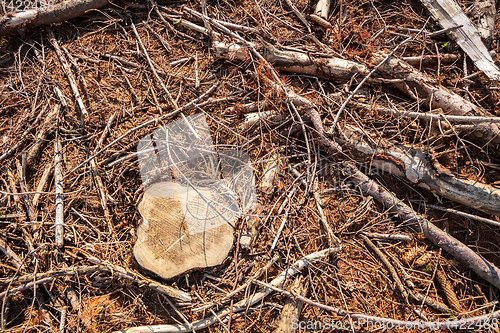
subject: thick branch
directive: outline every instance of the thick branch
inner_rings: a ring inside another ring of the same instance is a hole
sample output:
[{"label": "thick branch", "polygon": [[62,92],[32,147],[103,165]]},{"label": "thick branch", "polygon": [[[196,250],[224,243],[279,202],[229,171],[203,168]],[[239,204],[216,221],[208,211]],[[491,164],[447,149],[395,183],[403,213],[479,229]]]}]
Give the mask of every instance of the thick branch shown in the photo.
[{"label": "thick branch", "polygon": [[407,205],[401,201],[392,193],[386,190],[362,173],[353,165],[347,164],[343,170],[344,175],[356,184],[364,194],[373,196],[378,201],[384,204],[385,207],[398,214],[403,221],[410,224],[414,223],[429,240],[446,251],[465,264],[483,278],[498,288],[500,288],[500,269],[476,253],[464,244],[437,227],[425,218],[417,213]]},{"label": "thick branch", "polygon": [[[256,43],[252,45],[266,60],[274,65],[274,67],[280,70],[299,74],[312,75],[327,79],[341,79],[346,80],[357,74],[366,74],[366,70],[365,66],[355,62],[334,57],[325,58],[315,57],[304,52],[295,51],[280,49],[270,44],[258,44]],[[251,59],[251,51],[243,45],[235,43],[214,42],[213,47],[216,54],[219,57],[230,60],[236,59],[242,61],[247,61]]]},{"label": "thick branch", "polygon": [[[399,80],[399,82],[393,82],[396,87],[413,98],[423,99],[425,104],[434,108],[441,108],[447,114],[463,116],[492,116],[489,112],[441,86],[431,77],[417,70],[405,62],[395,57],[392,57],[380,66],[379,71],[386,77]],[[498,124],[477,124],[474,128],[472,135],[477,139],[483,142],[496,144],[500,143],[500,129]],[[377,53],[374,58],[374,63],[378,64],[385,58],[385,54]]]},{"label": "thick branch", "polygon": [[445,171],[437,162],[433,163],[421,149],[380,139],[374,140],[367,136],[359,129],[353,126],[347,125],[343,128],[344,137],[336,140],[352,149],[356,155],[365,161],[371,161],[372,165],[379,169],[407,179],[411,182],[427,190],[431,190],[440,195],[451,200],[482,211],[500,216],[500,191],[489,185],[474,181],[457,178]]},{"label": "thick branch", "polygon": [[0,18],[0,36],[12,34],[22,29],[33,28],[41,26],[64,21],[80,16],[93,9],[97,9],[105,6],[113,0],[68,0],[61,3],[36,10],[29,10],[17,13],[10,13]]}]

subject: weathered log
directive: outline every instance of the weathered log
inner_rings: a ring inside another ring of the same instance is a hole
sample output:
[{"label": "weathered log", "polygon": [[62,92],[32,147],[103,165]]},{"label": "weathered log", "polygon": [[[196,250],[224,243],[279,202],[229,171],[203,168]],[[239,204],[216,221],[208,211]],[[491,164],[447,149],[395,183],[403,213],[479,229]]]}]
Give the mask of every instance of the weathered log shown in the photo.
[{"label": "weathered log", "polygon": [[[355,62],[334,57],[324,58],[319,58],[303,52],[280,49],[270,44],[259,44],[255,43],[251,45],[267,60],[280,70],[300,74],[311,75],[327,79],[337,79],[346,80],[357,74],[366,74],[366,67],[360,64]],[[235,43],[214,42],[213,47],[217,56],[224,59],[246,61],[251,60],[251,51],[243,45]]]},{"label": "weathered log", "polygon": [[[470,102],[437,83],[435,79],[426,74],[419,71],[405,62],[395,57],[392,57],[380,66],[379,71],[385,77],[399,80],[393,83],[396,87],[414,99],[419,98],[428,106],[435,108],[441,108],[446,114],[465,116],[492,116],[492,114]],[[496,124],[476,124],[471,135],[475,138],[485,143],[496,144],[500,144],[500,127]],[[376,53],[373,59],[374,63],[377,64],[384,60],[386,56],[382,53]]]},{"label": "weathered log", "polygon": [[362,173],[353,164],[346,164],[342,171],[348,179],[356,184],[365,195],[369,195],[373,197],[391,211],[398,214],[399,218],[409,225],[413,224],[432,242],[446,251],[465,264],[480,276],[493,285],[500,289],[500,269],[488,261],[461,242],[437,227],[424,217],[418,214],[406,204],[401,201],[392,193],[382,187]]},{"label": "weathered log", "polygon": [[419,148],[391,142],[379,138],[375,140],[368,137],[359,129],[353,126],[345,125],[342,131],[344,135],[336,139],[344,146],[353,150],[355,155],[370,163],[375,167],[389,173],[406,179],[420,187],[429,190],[451,200],[482,211],[500,216],[500,191],[489,185],[474,181],[456,178],[434,162]]},{"label": "weathered log", "polygon": [[466,15],[458,4],[453,0],[420,0],[429,11],[434,19],[445,29],[452,28],[448,33],[452,38],[456,40],[458,44],[471,59],[479,70],[483,71],[486,76],[491,80],[496,82],[500,81],[500,72],[493,60],[486,47],[483,43],[477,29]]},{"label": "weathered log", "polygon": [[83,15],[89,10],[102,8],[114,0],[69,0],[53,5],[47,5],[47,7],[20,12],[7,14],[0,18],[0,36],[8,35],[28,28],[33,28],[41,26],[64,21]]}]

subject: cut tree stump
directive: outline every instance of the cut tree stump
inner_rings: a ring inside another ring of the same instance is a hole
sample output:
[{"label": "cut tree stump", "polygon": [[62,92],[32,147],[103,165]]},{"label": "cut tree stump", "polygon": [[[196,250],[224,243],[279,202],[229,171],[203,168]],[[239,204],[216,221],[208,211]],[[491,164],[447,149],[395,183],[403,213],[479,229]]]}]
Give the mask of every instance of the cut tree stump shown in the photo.
[{"label": "cut tree stump", "polygon": [[189,187],[175,182],[161,182],[153,185],[145,192],[143,198],[138,207],[143,220],[137,231],[138,239],[134,247],[134,255],[139,265],[165,279],[171,278],[192,269],[199,268],[204,268],[221,264],[228,254],[233,244],[233,234],[234,226],[230,223],[238,216],[233,210],[225,208],[220,200],[221,196],[217,191]]}]

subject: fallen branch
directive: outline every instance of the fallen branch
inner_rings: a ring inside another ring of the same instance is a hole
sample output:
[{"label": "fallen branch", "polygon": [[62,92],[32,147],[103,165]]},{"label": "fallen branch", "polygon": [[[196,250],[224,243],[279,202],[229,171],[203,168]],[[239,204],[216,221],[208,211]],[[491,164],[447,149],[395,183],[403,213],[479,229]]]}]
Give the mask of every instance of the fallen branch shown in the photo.
[{"label": "fallen branch", "polygon": [[52,110],[46,117],[41,130],[38,131],[35,138],[35,142],[28,152],[27,159],[27,165],[32,166],[39,153],[40,153],[45,142],[48,136],[54,128],[55,119],[58,115],[60,110],[60,105],[61,104],[57,103]]},{"label": "fallen branch", "polygon": [[[302,309],[304,302],[295,299],[287,298],[281,312],[280,316],[278,320],[278,327],[273,333],[292,333],[296,331],[293,327],[293,322],[299,320]],[[291,288],[291,291],[298,294],[302,296],[306,296],[308,289],[308,281],[302,281],[300,276],[295,279],[294,283]]]},{"label": "fallen branch", "polygon": [[[386,77],[399,80],[393,83],[396,87],[414,99],[418,99],[423,100],[424,104],[433,108],[440,108],[448,114],[462,116],[486,116],[491,117],[492,115],[481,107],[477,106],[458,95],[439,85],[436,81],[428,75],[418,71],[413,67],[401,60],[395,57],[391,57],[380,66],[379,71]],[[496,144],[500,143],[500,127],[496,124],[479,124],[474,127],[474,130],[471,135],[482,142]],[[386,58],[384,54],[378,53],[373,57],[374,63],[379,63]]]},{"label": "fallen branch", "polygon": [[355,151],[356,155],[366,162],[370,162],[374,167],[400,177],[404,177],[414,184],[427,190],[431,190],[440,195],[451,200],[482,211],[500,216],[500,191],[492,186],[475,181],[456,178],[445,170],[436,162],[432,162],[420,148],[391,142],[378,138],[376,142],[364,134],[365,132],[353,126],[345,125],[342,131],[345,136],[341,136],[336,140]]},{"label": "fallen branch", "polygon": [[50,282],[53,280],[53,277],[47,277],[42,279],[41,279],[27,283],[17,287],[10,289],[7,290],[1,293],[0,294],[0,299],[2,299],[7,296],[17,292],[27,290],[25,289],[30,289],[38,285]]},{"label": "fallen branch", "polygon": [[429,55],[409,57],[402,57],[401,59],[409,64],[418,68],[421,65],[425,64],[438,63],[438,62],[443,63],[453,63],[461,59],[461,54],[447,53],[436,55]]},{"label": "fallen branch", "polygon": [[500,269],[473,251],[464,244],[450,235],[443,231],[398,199],[395,195],[381,187],[375,182],[362,173],[353,164],[346,164],[343,170],[344,175],[358,186],[364,194],[373,196],[378,201],[382,203],[390,210],[398,214],[401,219],[407,224],[415,224],[420,231],[432,242],[446,251],[465,264],[480,276],[493,285],[500,289]]},{"label": "fallen branch", "polygon": [[77,108],[80,113],[80,121],[83,125],[84,120],[88,117],[88,113],[82,99],[77,85],[76,80],[66,59],[58,43],[55,35],[51,29],[48,29],[49,38],[50,42],[53,46],[59,59],[62,69],[67,78],[76,103],[78,107]]},{"label": "fallen branch", "polygon": [[102,8],[108,4],[113,0],[69,0],[53,5],[48,5],[44,8],[29,10],[21,12],[7,14],[0,18],[0,36],[12,34],[18,31],[64,21],[80,16],[91,10]]},{"label": "fallen branch", "polygon": [[64,217],[63,194],[64,194],[63,187],[62,160],[62,149],[60,139],[57,135],[55,142],[54,151],[54,171],[55,193],[55,245],[59,248],[64,247]]},{"label": "fallen branch", "polygon": [[97,258],[89,256],[88,260],[94,264],[99,265],[99,269],[102,270],[107,271],[120,277],[137,283],[142,286],[146,286],[158,292],[173,298],[178,302],[191,302],[191,298],[188,293],[178,290],[172,287],[161,284],[155,281],[141,275],[141,274],[130,271],[122,267],[106,262],[101,261]]},{"label": "fallen branch", "polygon": [[[184,332],[189,332],[193,329],[198,330],[208,327],[218,322],[222,318],[230,314],[231,310],[228,306],[213,316],[200,320],[194,322],[190,325],[184,324],[162,325],[153,325],[130,328],[118,331],[124,333],[140,333],[151,332],[160,333],[175,332],[179,333]],[[299,260],[289,268],[284,271],[274,279],[271,281],[270,286],[277,287],[281,287],[285,281],[287,279],[300,272],[301,269],[315,261],[327,258],[332,253],[337,249],[327,249],[317,252],[315,252]],[[266,287],[253,295],[234,304],[232,308],[232,314],[242,311],[259,302],[273,291],[271,288]]]},{"label": "fallen branch", "polygon": [[[283,71],[300,74],[311,75],[327,79],[335,79],[348,80],[357,74],[366,75],[366,70],[365,66],[355,62],[334,57],[324,58],[315,57],[307,53],[303,52],[280,49],[270,44],[262,44],[252,43],[252,46],[270,63],[276,68]],[[242,44],[219,42],[215,41],[212,45],[216,55],[221,58],[231,60],[247,61],[251,60],[251,53],[249,49]]]},{"label": "fallen branch", "polygon": [[380,111],[384,113],[400,117],[404,117],[421,119],[437,121],[441,121],[444,125],[448,126],[448,122],[467,123],[500,123],[500,117],[466,116],[459,116],[447,115],[440,113],[430,113],[418,112],[402,111],[381,106],[373,104],[372,105],[363,103],[353,102],[351,100],[350,105],[363,109],[373,111]]}]

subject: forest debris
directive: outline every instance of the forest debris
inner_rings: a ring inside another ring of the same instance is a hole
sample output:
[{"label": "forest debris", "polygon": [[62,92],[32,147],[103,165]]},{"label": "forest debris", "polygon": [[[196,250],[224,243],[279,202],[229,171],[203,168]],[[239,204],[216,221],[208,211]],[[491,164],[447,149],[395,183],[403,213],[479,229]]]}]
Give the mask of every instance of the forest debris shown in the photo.
[{"label": "forest debris", "polygon": [[366,131],[362,131],[354,126],[346,125],[342,131],[345,137],[340,136],[337,141],[354,150],[356,155],[361,157],[365,162],[369,162],[376,168],[407,179],[412,183],[431,191],[451,200],[482,211],[500,216],[500,191],[492,186],[475,181],[457,178],[445,171],[438,168],[436,162],[432,163],[425,153],[419,148],[390,142],[380,139],[376,145],[370,137],[365,135]]},{"label": "forest debris", "polygon": [[421,253],[425,251],[426,250],[422,247],[418,246],[410,248],[403,256],[402,259],[406,264],[409,264],[413,262]]},{"label": "forest debris", "polygon": [[[448,114],[464,116],[492,116],[489,112],[454,93],[444,87],[439,85],[436,80],[424,73],[420,72],[413,67],[396,57],[392,57],[378,69],[385,76],[402,81],[393,83],[396,87],[414,99],[422,99],[425,104],[433,108],[440,108]],[[479,124],[474,127],[474,131],[470,134],[476,139],[486,143],[495,144],[500,143],[500,127],[496,124]],[[377,53],[374,57],[374,62],[378,63],[385,59],[385,55],[381,53]]]},{"label": "forest debris", "polygon": [[43,2],[47,5],[39,8],[13,13],[9,13],[0,18],[0,36],[12,34],[18,31],[22,31],[28,28],[33,28],[41,26],[64,21],[80,16],[93,9],[100,9],[114,0],[68,0],[52,5],[51,1]]},{"label": "forest debris", "polygon": [[[301,317],[300,316],[304,302],[297,300],[287,298],[281,312],[280,316],[278,320],[278,327],[273,333],[291,333],[296,331],[297,327],[294,328],[292,324],[294,319],[297,320]],[[302,280],[300,276],[295,278],[295,281],[291,287],[291,291],[297,294],[302,296],[306,296],[308,289],[308,280]]]},{"label": "forest debris", "polygon": [[[191,332],[191,327],[195,330],[199,330],[210,326],[231,313],[236,313],[242,311],[255,304],[261,301],[274,290],[266,286],[265,288],[234,304],[232,308],[228,307],[221,310],[213,316],[193,322],[191,325],[184,324],[162,325],[153,325],[129,328],[121,331],[123,333],[141,333],[154,331],[157,332]],[[312,253],[294,263],[290,268],[286,269],[270,282],[270,287],[281,287],[285,281],[301,271],[304,267],[309,265],[316,261],[328,258],[328,256],[338,249],[328,249]]]},{"label": "forest debris", "polygon": [[55,193],[55,245],[59,248],[63,247],[64,243],[64,216],[63,195],[64,193],[63,189],[62,156],[62,149],[60,139],[58,135],[55,140],[54,151],[54,171]]},{"label": "forest debris", "polygon": [[18,292],[21,291],[32,288],[38,285],[50,282],[53,280],[53,277],[47,277],[45,278],[36,280],[19,286],[14,288],[12,288],[0,293],[0,300],[10,295]]},{"label": "forest debris", "polygon": [[49,113],[46,117],[42,126],[41,125],[41,130],[38,131],[35,138],[35,142],[28,152],[27,161],[27,166],[33,166],[35,160],[42,149],[43,145],[46,140],[48,135],[54,130],[54,126],[55,120],[59,113],[61,106],[58,102]]},{"label": "forest debris", "polygon": [[344,175],[356,184],[364,193],[372,196],[378,201],[382,203],[390,210],[398,214],[400,219],[406,224],[415,224],[416,228],[424,234],[429,240],[446,251],[465,264],[480,276],[493,285],[500,289],[500,269],[493,264],[477,254],[464,244],[447,233],[437,227],[425,218],[417,213],[407,205],[398,199],[395,195],[381,187],[375,182],[362,173],[353,164],[345,164],[343,171]]},{"label": "forest debris", "polygon": [[80,114],[80,122],[83,124],[85,120],[88,116],[88,112],[84,104],[76,82],[75,78],[69,65],[58,43],[55,35],[51,29],[48,29],[49,38],[50,42],[53,46],[59,59],[61,66],[69,82],[70,87],[77,105],[77,109]]},{"label": "forest debris", "polygon": [[461,54],[447,53],[443,53],[445,54],[434,55],[412,56],[403,57],[400,59],[413,66],[417,68],[422,65],[427,64],[440,62],[441,63],[454,63],[462,58]]},{"label": "forest debris", "polygon": [[489,224],[498,228],[500,227],[500,222],[494,221],[494,220],[475,215],[463,212],[453,209],[442,207],[430,204],[427,204],[427,207],[439,210],[468,218],[474,220]]},{"label": "forest debris", "polygon": [[10,261],[14,267],[22,272],[24,271],[23,262],[23,261],[19,255],[10,248],[3,239],[0,239],[0,250]]},{"label": "forest debris", "polygon": [[435,253],[431,251],[424,253],[415,260],[414,263],[415,266],[418,267],[426,266],[435,256]]},{"label": "forest debris", "polygon": [[167,96],[169,102],[174,109],[178,109],[179,107],[175,100],[173,98],[163,81],[159,76],[156,70],[154,65],[151,60],[146,48],[145,47],[140,37],[134,24],[135,23],[131,23],[132,30],[134,33],[145,56],[150,68],[158,82]]},{"label": "forest debris", "polygon": [[429,11],[434,19],[439,22],[441,26],[445,29],[461,26],[447,33],[456,40],[458,44],[472,60],[478,69],[482,71],[487,77],[496,82],[500,81],[500,72],[493,60],[486,47],[483,43],[477,29],[455,1],[453,0],[420,0]]},{"label": "forest debris", "polygon": [[[350,101],[350,105],[371,111],[380,111],[384,113],[389,114],[400,117],[405,117],[423,119],[427,120],[440,121],[444,125],[449,127],[448,122],[467,123],[500,123],[500,117],[490,116],[492,117],[474,116],[459,116],[447,115],[440,113],[420,112],[402,111],[381,106],[373,104],[368,104]],[[443,111],[440,109],[430,111],[432,112]]]},{"label": "forest debris", "polygon": [[363,234],[367,236],[372,238],[376,238],[384,240],[388,240],[407,241],[411,241],[413,238],[411,236],[403,234],[385,234],[373,232],[363,232]]},{"label": "forest debris", "polygon": [[494,34],[496,30],[495,25],[495,18],[497,13],[495,0],[474,0],[474,6],[473,13],[478,22],[476,23],[478,32],[488,48],[491,44],[493,40]]},{"label": "forest debris", "polygon": [[261,180],[259,186],[261,191],[265,194],[270,195],[274,190],[276,185],[275,182],[279,172],[280,166],[280,155],[277,153],[273,153],[270,157],[268,162],[265,165]]},{"label": "forest debris", "polygon": [[326,29],[333,29],[333,26],[325,19],[319,16],[312,14],[310,15],[309,16],[310,20],[316,23]]},{"label": "forest debris", "polygon": [[142,286],[146,286],[158,292],[166,295],[173,298],[179,302],[191,302],[191,298],[188,293],[182,291],[169,286],[165,285],[143,276],[140,274],[126,269],[120,266],[112,264],[111,263],[102,261],[97,258],[88,255],[88,260],[94,264],[99,265],[99,269],[107,271],[120,277],[128,280],[136,282]]},{"label": "forest debris", "polygon": [[32,129],[36,128],[38,125],[43,116],[45,116],[45,112],[47,107],[47,104],[39,113],[36,118],[21,135],[19,139],[17,139],[15,144],[12,147],[8,148],[4,146],[4,152],[0,157],[0,162],[1,162],[8,158],[19,148],[23,146],[26,141],[29,137],[28,133],[30,133]]},{"label": "forest debris", "polygon": [[328,19],[329,15],[330,8],[332,0],[318,0],[314,11],[314,15],[318,16],[326,20]]},{"label": "forest debris", "polygon": [[[357,74],[366,74],[366,67],[360,64],[355,62],[334,57],[324,58],[315,57],[308,53],[278,48],[268,43],[264,44],[252,43],[253,47],[258,50],[267,61],[274,65],[277,69],[289,72],[300,74],[311,75],[328,79],[347,80]],[[216,55],[221,58],[229,60],[234,60],[247,61],[251,60],[250,54],[250,50],[241,44],[214,41],[212,45]]]}]

